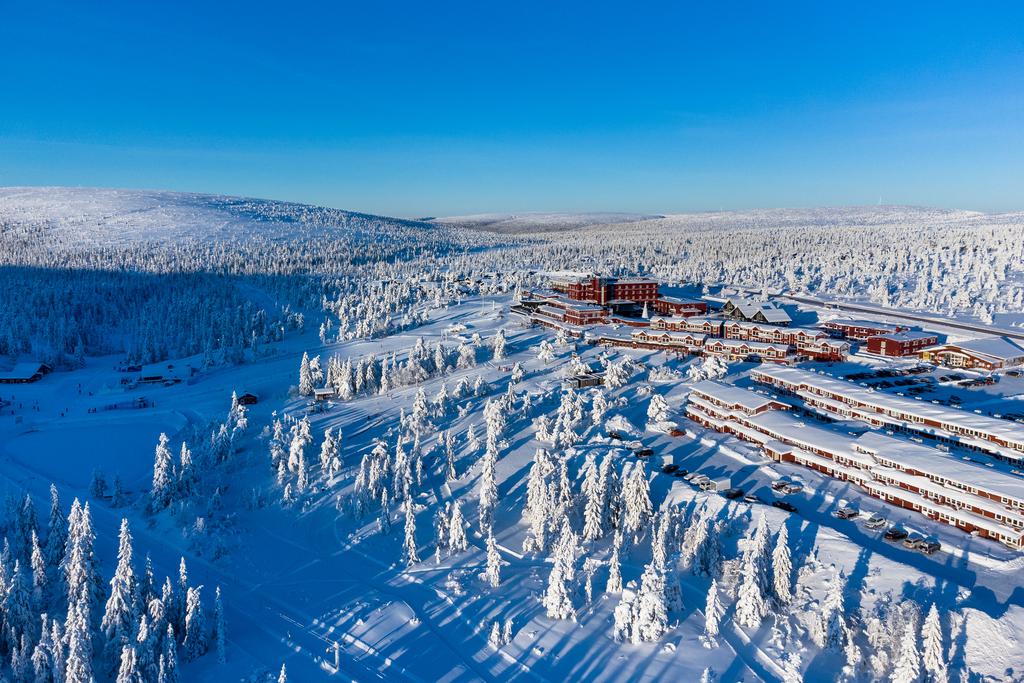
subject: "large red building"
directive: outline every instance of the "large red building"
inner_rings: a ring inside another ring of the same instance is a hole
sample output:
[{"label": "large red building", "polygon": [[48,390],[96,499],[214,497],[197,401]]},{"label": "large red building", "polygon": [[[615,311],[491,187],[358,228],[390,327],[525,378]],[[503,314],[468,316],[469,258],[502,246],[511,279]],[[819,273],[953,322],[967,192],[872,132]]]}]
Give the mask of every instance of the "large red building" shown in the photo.
[{"label": "large red building", "polygon": [[905,331],[895,333],[872,336],[867,341],[867,348],[870,353],[892,357],[903,357],[917,354],[922,349],[937,344],[938,339],[937,335],[922,332]]},{"label": "large red building", "polygon": [[604,305],[614,301],[647,302],[653,303],[659,299],[658,281],[644,278],[620,278],[596,276],[589,278],[552,279],[550,287],[554,290],[563,293],[571,299],[582,301],[589,301]]},{"label": "large red building", "polygon": [[828,331],[833,335],[849,339],[864,340],[877,335],[893,334],[910,329],[906,326],[871,321],[840,318],[821,323],[820,327]]}]

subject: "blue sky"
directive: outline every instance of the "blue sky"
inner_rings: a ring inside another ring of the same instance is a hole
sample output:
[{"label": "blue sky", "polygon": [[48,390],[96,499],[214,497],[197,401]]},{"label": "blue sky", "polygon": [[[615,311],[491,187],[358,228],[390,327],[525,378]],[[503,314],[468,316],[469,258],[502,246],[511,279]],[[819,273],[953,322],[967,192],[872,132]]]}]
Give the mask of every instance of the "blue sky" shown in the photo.
[{"label": "blue sky", "polygon": [[572,2],[462,3],[283,3],[279,2],[67,3],[19,0],[5,5],[0,30],[0,185],[67,185],[160,188],[286,199],[402,216],[529,210],[673,212],[758,207],[893,203],[1004,211],[1024,208],[1024,3],[634,3]]}]

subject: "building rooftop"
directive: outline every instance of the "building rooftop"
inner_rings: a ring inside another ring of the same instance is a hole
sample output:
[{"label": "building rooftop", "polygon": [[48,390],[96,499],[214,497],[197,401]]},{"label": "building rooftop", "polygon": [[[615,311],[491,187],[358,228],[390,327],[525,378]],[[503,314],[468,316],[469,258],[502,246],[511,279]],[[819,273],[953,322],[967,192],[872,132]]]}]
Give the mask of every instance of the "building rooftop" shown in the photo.
[{"label": "building rooftop", "polygon": [[864,389],[851,382],[791,367],[761,365],[751,372],[792,384],[804,384],[872,406],[887,412],[907,414],[919,420],[926,420],[955,425],[1018,443],[1024,443],[1024,426],[1010,421],[944,406],[897,396],[883,392]]},{"label": "building rooftop", "polygon": [[766,407],[776,401],[770,398],[745,389],[711,380],[707,380],[696,383],[691,390],[696,391],[727,405],[737,405],[753,412]]}]

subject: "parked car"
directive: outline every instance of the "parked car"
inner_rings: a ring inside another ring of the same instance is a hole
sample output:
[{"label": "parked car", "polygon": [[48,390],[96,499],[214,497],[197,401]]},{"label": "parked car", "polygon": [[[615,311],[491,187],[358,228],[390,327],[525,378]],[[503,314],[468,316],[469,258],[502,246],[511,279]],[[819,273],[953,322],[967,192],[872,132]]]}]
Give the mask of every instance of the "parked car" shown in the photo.
[{"label": "parked car", "polygon": [[792,513],[797,511],[797,508],[793,505],[785,501],[773,501],[772,506],[786,511]]},{"label": "parked car", "polygon": [[734,500],[741,498],[744,494],[744,490],[741,488],[730,488],[725,491],[724,495],[727,499]]},{"label": "parked car", "polygon": [[704,475],[699,474],[690,480],[691,483],[697,486],[702,487],[707,483],[711,481],[710,478]]},{"label": "parked car", "polygon": [[884,539],[890,541],[900,541],[907,538],[908,534],[906,531],[899,527],[893,526],[886,531],[884,535]]},{"label": "parked car", "polygon": [[755,494],[748,493],[743,498],[744,501],[748,503],[758,503],[762,502],[760,498]]},{"label": "parked car", "polygon": [[922,539],[918,543],[916,547],[917,550],[927,555],[933,554],[941,549],[941,545],[938,541]]},{"label": "parked car", "polygon": [[910,549],[917,549],[919,543],[924,540],[919,537],[915,536],[908,536],[902,540],[902,544],[905,548]]},{"label": "parked car", "polygon": [[771,484],[771,489],[778,492],[782,492],[789,483],[783,480],[777,480]]},{"label": "parked car", "polygon": [[607,435],[609,439],[622,441],[623,437],[620,432],[612,430],[613,431],[609,431]]},{"label": "parked car", "polygon": [[788,482],[783,488],[783,493],[787,494],[791,494],[799,492],[803,490],[803,485],[795,482]]},{"label": "parked car", "polygon": [[885,518],[878,514],[874,513],[865,520],[865,526],[870,529],[879,529],[885,525]]},{"label": "parked car", "polygon": [[695,477],[699,476],[699,473],[695,471],[693,472],[689,472],[682,476],[687,481],[688,481],[692,482]]},{"label": "parked car", "polygon": [[856,508],[848,507],[842,507],[834,511],[833,514],[836,517],[840,519],[851,519],[856,517],[859,515],[859,511]]},{"label": "parked car", "polygon": [[641,448],[633,450],[633,452],[636,457],[647,457],[653,455],[654,452],[653,449],[647,448]]},{"label": "parked car", "polygon": [[689,475],[689,471],[685,468],[681,468],[674,472],[673,475],[678,478],[684,478]]},{"label": "parked car", "polygon": [[679,466],[674,464],[665,464],[661,469],[662,472],[666,474],[671,474],[679,470]]}]

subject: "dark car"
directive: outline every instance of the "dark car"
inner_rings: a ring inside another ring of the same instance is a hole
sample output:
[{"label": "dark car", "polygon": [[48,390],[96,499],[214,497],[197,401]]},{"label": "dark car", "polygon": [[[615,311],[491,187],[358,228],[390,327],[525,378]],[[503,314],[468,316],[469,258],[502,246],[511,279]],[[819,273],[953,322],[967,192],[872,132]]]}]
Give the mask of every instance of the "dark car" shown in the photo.
[{"label": "dark car", "polygon": [[661,469],[662,472],[666,474],[671,474],[678,471],[679,469],[678,465],[672,464],[665,464]]},{"label": "dark car", "polygon": [[741,498],[745,494],[744,489],[740,488],[730,488],[725,491],[723,495],[728,499],[733,500]]},{"label": "dark car", "polygon": [[616,431],[608,431],[608,438],[615,440],[622,440],[623,438],[622,434]]},{"label": "dark car", "polygon": [[678,478],[684,478],[690,473],[686,468],[681,468],[674,472],[674,476]]},{"label": "dark car", "polygon": [[884,534],[884,539],[890,541],[900,541],[908,537],[908,533],[900,527],[890,527]]},{"label": "dark car", "polygon": [[797,511],[797,508],[793,505],[785,501],[773,501],[772,506],[786,511],[792,513]]},{"label": "dark car", "polygon": [[633,451],[636,457],[647,457],[653,455],[654,452],[653,449],[647,448],[641,448]]},{"label": "dark car", "polygon": [[927,555],[930,555],[940,550],[942,545],[939,542],[930,540],[922,540],[917,543],[916,549],[921,552]]}]

